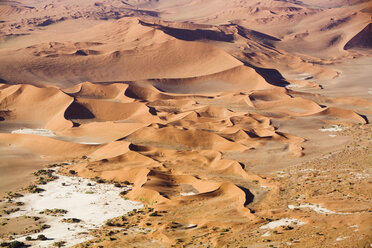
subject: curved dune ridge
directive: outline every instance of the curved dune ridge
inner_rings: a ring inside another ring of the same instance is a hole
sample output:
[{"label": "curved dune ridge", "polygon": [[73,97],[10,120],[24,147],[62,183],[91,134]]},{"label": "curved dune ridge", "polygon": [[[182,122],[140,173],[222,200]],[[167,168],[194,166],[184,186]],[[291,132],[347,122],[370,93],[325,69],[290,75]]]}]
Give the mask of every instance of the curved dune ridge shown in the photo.
[{"label": "curved dune ridge", "polygon": [[[352,58],[368,59],[371,26],[367,3],[360,1],[331,0],[326,3],[316,0],[297,1],[193,0],[141,0],[80,2],[69,0],[57,5],[51,1],[22,1],[13,4],[0,4],[0,157],[0,170],[3,165],[12,173],[21,173],[12,165],[26,164],[23,177],[28,177],[32,168],[39,169],[48,164],[62,164],[60,172],[65,175],[89,178],[99,183],[116,183],[116,188],[131,184],[131,189],[120,196],[144,203],[148,207],[121,218],[118,225],[111,223],[97,231],[97,235],[109,235],[109,239],[95,240],[106,247],[122,247],[122,243],[148,247],[163,247],[192,244],[215,247],[253,246],[257,243],[243,243],[253,237],[263,244],[281,236],[285,246],[298,243],[288,233],[302,235],[300,240],[314,240],[314,232],[297,228],[314,222],[320,216],[287,207],[289,203],[311,204],[303,199],[323,199],[319,195],[346,196],[346,192],[336,191],[340,187],[357,187],[338,179],[337,187],[306,193],[301,191],[317,180],[323,180],[325,168],[321,168],[308,177],[290,172],[286,175],[280,171],[287,166],[306,162],[321,154],[328,160],[334,150],[348,142],[347,129],[366,126],[372,113],[369,98],[361,99],[371,90],[354,86],[359,95],[344,98],[337,88],[349,70],[342,63]],[[301,225],[292,224],[263,232],[260,227],[273,221],[295,217]],[[347,219],[321,223],[331,228],[336,221],[346,225]],[[292,185],[277,182],[289,175]],[[285,211],[277,200],[285,196]],[[354,71],[363,80],[367,77],[359,69]],[[306,180],[302,187],[295,181]],[[24,180],[20,175],[13,180]],[[129,229],[119,229],[127,224]]]},{"label": "curved dune ridge", "polygon": [[[266,150],[269,144],[274,143],[284,148],[286,156],[302,156],[306,153],[302,145],[305,139],[277,131],[272,125],[271,118],[298,118],[313,116],[325,122],[351,123],[356,122],[364,123],[365,119],[354,112],[338,108],[321,106],[312,100],[301,97],[294,97],[285,89],[263,82],[247,88],[248,92],[198,95],[161,92],[152,86],[154,82],[100,84],[95,84],[87,82],[62,90],[55,87],[44,88],[28,85],[1,85],[0,105],[3,110],[1,114],[4,123],[19,122],[30,123],[35,128],[47,128],[56,133],[56,137],[41,137],[37,135],[17,134],[1,134],[0,138],[3,145],[9,144],[49,158],[69,158],[87,156],[91,161],[70,167],[81,176],[92,177],[98,176],[108,180],[123,181],[127,180],[134,183],[133,191],[127,195],[133,199],[140,198],[160,202],[170,206],[197,201],[207,205],[209,201],[234,202],[229,209],[221,213],[226,217],[236,211],[240,215],[255,219],[244,206],[248,200],[252,201],[255,196],[226,179],[221,183],[214,182],[213,178],[230,176],[250,181],[254,180],[263,181],[260,177],[247,173],[239,162],[221,157],[224,153],[243,154],[251,150]],[[104,144],[99,145],[83,144],[57,140],[60,136],[65,140],[86,137]],[[226,82],[233,85],[234,71],[239,75],[247,69],[241,67],[229,72],[233,79],[227,77]],[[205,179],[197,179],[191,175],[204,175]],[[189,192],[178,185],[188,184]],[[218,221],[210,215],[207,219],[211,221]],[[23,101],[32,101],[32,107]],[[203,185],[210,185],[205,190]]]}]

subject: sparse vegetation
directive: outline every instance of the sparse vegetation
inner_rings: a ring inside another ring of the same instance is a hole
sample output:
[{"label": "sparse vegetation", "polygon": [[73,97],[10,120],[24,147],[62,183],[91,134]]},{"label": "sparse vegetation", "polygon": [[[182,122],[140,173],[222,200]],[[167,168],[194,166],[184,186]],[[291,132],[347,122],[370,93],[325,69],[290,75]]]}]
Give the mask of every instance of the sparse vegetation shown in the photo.
[{"label": "sparse vegetation", "polygon": [[39,214],[43,214],[55,216],[58,216],[66,214],[69,211],[62,209],[46,209],[40,212],[39,213]]},{"label": "sparse vegetation", "polygon": [[8,215],[12,213],[16,212],[20,210],[20,208],[13,208],[11,209],[6,209],[2,211],[3,213]]},{"label": "sparse vegetation", "polygon": [[41,234],[37,236],[37,240],[39,240],[44,241],[48,239],[45,235]]},{"label": "sparse vegetation", "polygon": [[46,229],[51,227],[51,226],[47,224],[42,224],[44,225],[41,225],[40,229],[41,227],[41,231],[42,230]]},{"label": "sparse vegetation", "polygon": [[9,198],[16,198],[23,197],[23,195],[19,193],[13,192],[9,192],[7,193]]},{"label": "sparse vegetation", "polygon": [[45,189],[39,188],[35,185],[31,185],[27,187],[26,190],[31,193],[40,193],[46,190],[43,190]]},{"label": "sparse vegetation", "polygon": [[108,220],[108,222],[107,220],[105,224],[108,226],[115,226],[113,222],[110,220]]},{"label": "sparse vegetation", "polygon": [[70,223],[79,223],[82,221],[80,219],[74,218],[65,218],[67,219],[62,219],[61,222]]},{"label": "sparse vegetation", "polygon": [[0,245],[2,247],[17,248],[22,248],[27,246],[22,242],[16,241],[11,241],[13,242],[8,243],[10,242],[2,242]]},{"label": "sparse vegetation", "polygon": [[64,247],[66,243],[65,241],[56,241],[58,242],[54,242],[53,245],[53,246],[58,247]]}]

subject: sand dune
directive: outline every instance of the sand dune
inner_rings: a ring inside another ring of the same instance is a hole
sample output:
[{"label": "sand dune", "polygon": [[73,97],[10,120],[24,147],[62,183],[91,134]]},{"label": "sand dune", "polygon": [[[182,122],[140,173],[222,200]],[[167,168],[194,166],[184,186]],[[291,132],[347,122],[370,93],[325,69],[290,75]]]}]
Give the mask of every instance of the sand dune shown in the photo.
[{"label": "sand dune", "polygon": [[[368,154],[369,124],[372,114],[368,85],[371,29],[369,1],[319,0],[294,1],[196,0],[172,0],[82,1],[22,1],[4,1],[0,6],[0,167],[2,193],[32,182],[31,171],[48,166],[63,165],[60,171],[65,176],[89,178],[100,183],[116,183],[121,196],[145,204],[144,208],[95,229],[95,235],[106,238],[92,241],[105,247],[143,247],[196,246],[223,247],[270,246],[326,247],[338,244],[343,247],[365,247],[369,239],[366,221],[368,217]],[[0,207],[9,210],[16,206],[18,200],[0,201]],[[0,238],[9,239],[5,231],[11,224],[0,225]],[[318,216],[333,212],[351,213],[347,215]],[[360,226],[360,231],[350,232],[350,223]],[[132,184],[129,192],[121,192],[120,187]],[[351,137],[357,137],[358,144],[351,143]],[[30,209],[31,203],[27,200],[25,208]],[[346,87],[341,80],[350,80]],[[323,206],[322,212],[313,211]]]}]

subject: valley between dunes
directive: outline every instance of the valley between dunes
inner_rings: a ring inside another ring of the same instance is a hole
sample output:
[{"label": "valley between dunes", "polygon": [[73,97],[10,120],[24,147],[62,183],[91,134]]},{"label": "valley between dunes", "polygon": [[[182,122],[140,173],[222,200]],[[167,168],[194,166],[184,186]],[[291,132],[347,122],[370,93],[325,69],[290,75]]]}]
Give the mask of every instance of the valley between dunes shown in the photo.
[{"label": "valley between dunes", "polygon": [[[18,2],[4,1],[0,3],[0,174],[1,214],[0,239],[6,243],[16,239],[36,247],[51,247],[40,241],[24,239],[30,233],[43,233],[39,226],[48,222],[46,217],[34,222],[23,216],[12,217],[13,212],[24,211],[20,194],[27,194],[27,186],[47,180],[39,177],[40,169],[58,167],[60,176],[90,179],[98,183],[112,184],[127,189],[120,197],[145,206],[139,210],[127,211],[93,230],[75,247],[371,247],[371,229],[372,118],[371,49],[371,2],[334,0],[325,2],[314,0],[299,1],[189,0],[67,1],[22,0]],[[56,180],[49,173],[47,179]]]}]

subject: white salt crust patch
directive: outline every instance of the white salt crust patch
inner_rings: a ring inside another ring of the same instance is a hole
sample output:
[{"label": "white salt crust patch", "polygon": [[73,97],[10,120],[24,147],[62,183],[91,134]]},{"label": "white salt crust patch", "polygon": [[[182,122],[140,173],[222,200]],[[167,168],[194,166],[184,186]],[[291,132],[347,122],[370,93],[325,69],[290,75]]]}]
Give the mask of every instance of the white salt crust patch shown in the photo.
[{"label": "white salt crust patch", "polygon": [[[35,239],[40,233],[44,235],[49,239],[45,241],[32,241],[32,247],[53,247],[53,243],[57,241],[66,241],[66,248],[93,238],[88,234],[91,229],[97,229],[109,219],[124,215],[132,210],[141,208],[144,206],[140,203],[124,199],[119,195],[121,191],[130,189],[125,187],[119,188],[115,187],[111,184],[99,184],[91,180],[77,177],[70,177],[58,175],[59,178],[45,185],[38,186],[46,191],[39,194],[27,194],[19,200],[26,204],[22,206],[20,211],[14,213],[9,217],[26,216],[38,216],[46,219],[46,224],[52,226],[39,233],[28,235],[18,236],[16,240],[24,241],[26,236],[30,236]],[[60,216],[52,216],[38,213],[46,209],[56,209],[68,210],[67,214]],[[82,221],[79,223],[64,223],[60,221],[65,218],[76,218]],[[88,182],[92,185],[88,187]]]},{"label": "white salt crust patch", "polygon": [[50,130],[44,129],[35,129],[23,128],[21,129],[14,130],[10,133],[19,134],[30,134],[44,136],[48,137],[52,137],[56,136],[55,133]]},{"label": "white salt crust patch", "polygon": [[306,223],[297,219],[291,218],[284,218],[282,219],[270,222],[260,227],[260,229],[274,229],[278,227],[292,225],[302,226],[302,225],[306,224]]}]

